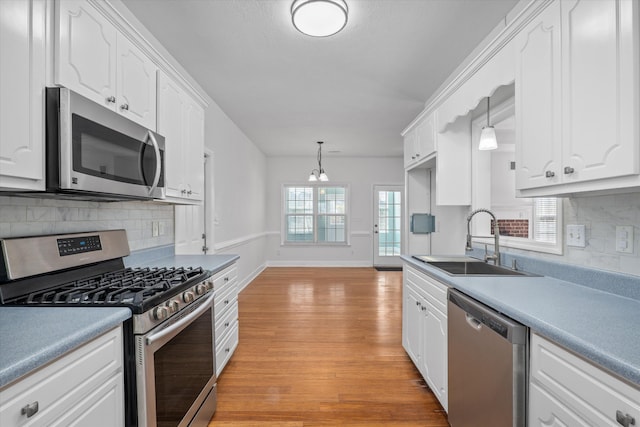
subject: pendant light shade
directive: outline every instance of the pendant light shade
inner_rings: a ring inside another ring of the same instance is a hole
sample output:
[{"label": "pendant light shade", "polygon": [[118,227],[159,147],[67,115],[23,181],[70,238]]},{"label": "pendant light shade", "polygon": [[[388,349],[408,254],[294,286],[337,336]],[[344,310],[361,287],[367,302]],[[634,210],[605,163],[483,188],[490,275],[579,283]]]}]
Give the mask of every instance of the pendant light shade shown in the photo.
[{"label": "pendant light shade", "polygon": [[318,168],[311,171],[308,181],[313,182],[317,181],[321,181],[325,182],[330,180],[329,179],[323,168],[321,163],[322,159],[322,152],[321,152],[323,141],[318,141],[317,143],[319,147],[318,148],[317,158],[318,162]]},{"label": "pendant light shade", "polygon": [[478,149],[481,150],[493,150],[498,148],[496,135],[495,128],[490,125],[490,100],[487,96],[487,122],[486,126],[482,128]]},{"label": "pendant light shade", "polygon": [[348,12],[348,8],[345,0],[295,0],[292,5],[291,10],[293,24],[297,30],[307,35],[315,37],[326,37],[336,34],[344,28],[347,22]]}]

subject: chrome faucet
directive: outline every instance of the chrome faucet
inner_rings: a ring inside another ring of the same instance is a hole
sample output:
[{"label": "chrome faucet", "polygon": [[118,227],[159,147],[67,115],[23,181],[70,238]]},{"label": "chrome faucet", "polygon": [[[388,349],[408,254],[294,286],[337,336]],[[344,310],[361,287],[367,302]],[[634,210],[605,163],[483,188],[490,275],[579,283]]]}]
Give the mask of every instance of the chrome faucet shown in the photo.
[{"label": "chrome faucet", "polygon": [[[499,226],[498,221],[496,217],[492,212],[487,209],[480,208],[474,211],[469,214],[467,218],[467,227],[466,246],[466,250],[472,250],[471,241],[472,237],[487,238],[494,237],[494,255],[487,255],[486,245],[485,247],[485,254],[484,261],[487,262],[492,259],[495,265],[500,266],[499,238]],[[470,230],[470,222],[473,217],[480,212],[484,212],[488,214],[493,218],[494,224],[494,236],[472,236]]]}]

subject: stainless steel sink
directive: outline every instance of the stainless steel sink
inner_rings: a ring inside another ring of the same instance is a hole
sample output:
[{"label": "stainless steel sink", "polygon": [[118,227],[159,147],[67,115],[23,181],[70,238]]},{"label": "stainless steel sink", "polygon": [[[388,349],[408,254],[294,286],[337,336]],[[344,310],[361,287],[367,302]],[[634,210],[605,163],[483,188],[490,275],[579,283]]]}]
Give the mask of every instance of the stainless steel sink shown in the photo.
[{"label": "stainless steel sink", "polygon": [[468,257],[441,257],[415,256],[414,258],[418,259],[453,276],[537,276],[533,274],[514,270],[486,263],[476,259]]}]

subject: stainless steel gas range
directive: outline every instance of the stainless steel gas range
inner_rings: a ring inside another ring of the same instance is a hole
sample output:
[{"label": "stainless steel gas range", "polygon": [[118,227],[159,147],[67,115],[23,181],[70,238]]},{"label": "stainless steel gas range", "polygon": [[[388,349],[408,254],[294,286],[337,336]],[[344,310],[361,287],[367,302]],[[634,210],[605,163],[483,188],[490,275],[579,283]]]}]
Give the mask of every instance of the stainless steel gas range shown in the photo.
[{"label": "stainless steel gas range", "polygon": [[126,426],[191,427],[207,426],[216,408],[216,389],[214,331],[214,305],[212,272],[199,268],[124,268],[123,257],[129,255],[126,233],[122,230],[4,239],[0,241],[2,253],[0,264],[0,305],[63,307],[89,306],[98,307],[128,307],[134,315],[124,324],[125,400]]}]

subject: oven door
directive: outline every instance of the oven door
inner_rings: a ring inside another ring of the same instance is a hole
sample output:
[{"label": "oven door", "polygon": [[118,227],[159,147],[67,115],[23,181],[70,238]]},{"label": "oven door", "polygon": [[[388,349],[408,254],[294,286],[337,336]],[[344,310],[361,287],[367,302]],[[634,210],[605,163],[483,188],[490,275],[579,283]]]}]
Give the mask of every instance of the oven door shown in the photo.
[{"label": "oven door", "polygon": [[212,293],[209,297],[204,297],[185,313],[173,317],[145,335],[136,336],[136,369],[138,406],[138,426],[157,427],[207,426],[216,406],[214,330],[214,298]]}]

